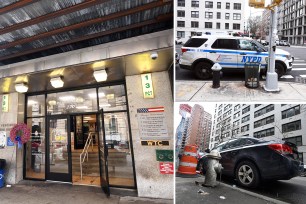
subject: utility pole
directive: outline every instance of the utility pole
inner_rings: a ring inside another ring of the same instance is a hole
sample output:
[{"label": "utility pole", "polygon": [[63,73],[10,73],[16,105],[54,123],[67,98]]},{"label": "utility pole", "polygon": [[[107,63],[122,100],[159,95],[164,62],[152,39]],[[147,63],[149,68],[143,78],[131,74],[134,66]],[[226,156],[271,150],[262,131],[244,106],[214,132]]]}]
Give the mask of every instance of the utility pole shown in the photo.
[{"label": "utility pole", "polygon": [[[278,8],[277,6],[283,1],[281,0],[272,0],[272,4],[271,4],[266,7],[265,8],[270,10],[271,11],[270,20],[271,18],[269,29],[269,54],[268,67],[265,85],[264,86],[265,91],[270,92],[277,92],[279,91],[278,82],[278,75],[275,71],[275,57],[276,45],[275,41],[277,33],[277,12]],[[266,0],[249,0],[249,6],[259,8],[264,8],[265,1]]]},{"label": "utility pole", "polygon": [[277,17],[278,5],[282,2],[274,0],[272,5],[267,6],[269,7],[267,8],[271,10],[270,18],[271,20],[269,30],[269,56],[268,67],[265,85],[264,86],[265,91],[270,92],[276,92],[280,91],[279,87],[278,86],[278,75],[275,71],[275,59],[276,43],[275,43],[277,32]]}]

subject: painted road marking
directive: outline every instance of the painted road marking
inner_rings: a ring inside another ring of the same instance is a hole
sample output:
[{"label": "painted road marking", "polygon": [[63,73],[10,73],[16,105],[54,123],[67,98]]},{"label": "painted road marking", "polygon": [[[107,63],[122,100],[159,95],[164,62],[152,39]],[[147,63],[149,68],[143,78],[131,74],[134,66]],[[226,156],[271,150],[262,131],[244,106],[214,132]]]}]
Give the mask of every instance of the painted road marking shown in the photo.
[{"label": "painted road marking", "polygon": [[305,60],[294,60],[294,62],[305,62]]},{"label": "painted road marking", "polygon": [[295,60],[298,59],[297,60],[301,58],[294,58]]},{"label": "painted road marking", "polygon": [[300,64],[293,63],[293,67],[295,65],[306,65],[306,63],[298,63]]},{"label": "painted road marking", "polygon": [[306,78],[306,75],[300,75],[302,78]]},{"label": "painted road marking", "polygon": [[290,79],[291,78],[295,78],[291,75],[284,75],[281,77],[280,78]]},{"label": "painted road marking", "polygon": [[306,68],[292,68],[292,71],[306,71]]}]

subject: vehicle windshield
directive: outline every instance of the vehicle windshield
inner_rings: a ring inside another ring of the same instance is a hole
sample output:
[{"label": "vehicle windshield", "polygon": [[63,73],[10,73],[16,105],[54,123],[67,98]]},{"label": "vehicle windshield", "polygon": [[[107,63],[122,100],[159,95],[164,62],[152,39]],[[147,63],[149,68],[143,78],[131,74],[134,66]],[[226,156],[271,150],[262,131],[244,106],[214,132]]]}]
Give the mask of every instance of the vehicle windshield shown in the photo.
[{"label": "vehicle windshield", "polygon": [[253,45],[254,44],[260,49],[265,52],[269,51],[267,50],[269,49],[265,47],[260,43],[255,40],[252,40]]}]

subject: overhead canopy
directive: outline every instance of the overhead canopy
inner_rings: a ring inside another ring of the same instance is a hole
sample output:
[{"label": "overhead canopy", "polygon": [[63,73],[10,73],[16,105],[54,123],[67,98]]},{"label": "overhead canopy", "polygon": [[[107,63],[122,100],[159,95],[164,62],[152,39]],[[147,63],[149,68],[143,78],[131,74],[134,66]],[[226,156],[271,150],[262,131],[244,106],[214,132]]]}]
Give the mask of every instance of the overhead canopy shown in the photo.
[{"label": "overhead canopy", "polygon": [[50,1],[44,0],[8,0],[4,1],[0,1],[0,66],[51,55],[66,52],[128,38],[173,28],[173,2],[170,0],[54,0]]}]

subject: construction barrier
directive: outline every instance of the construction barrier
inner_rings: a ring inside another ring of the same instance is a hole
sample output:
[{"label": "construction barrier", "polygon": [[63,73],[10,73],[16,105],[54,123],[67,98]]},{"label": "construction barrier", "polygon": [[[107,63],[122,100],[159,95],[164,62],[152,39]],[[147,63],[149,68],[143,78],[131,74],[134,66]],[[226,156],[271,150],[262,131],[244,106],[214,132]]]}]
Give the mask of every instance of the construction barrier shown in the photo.
[{"label": "construction barrier", "polygon": [[193,145],[186,145],[184,149],[184,152],[180,160],[179,164],[178,173],[183,174],[194,175],[198,173],[196,173],[197,161],[197,146]]}]

